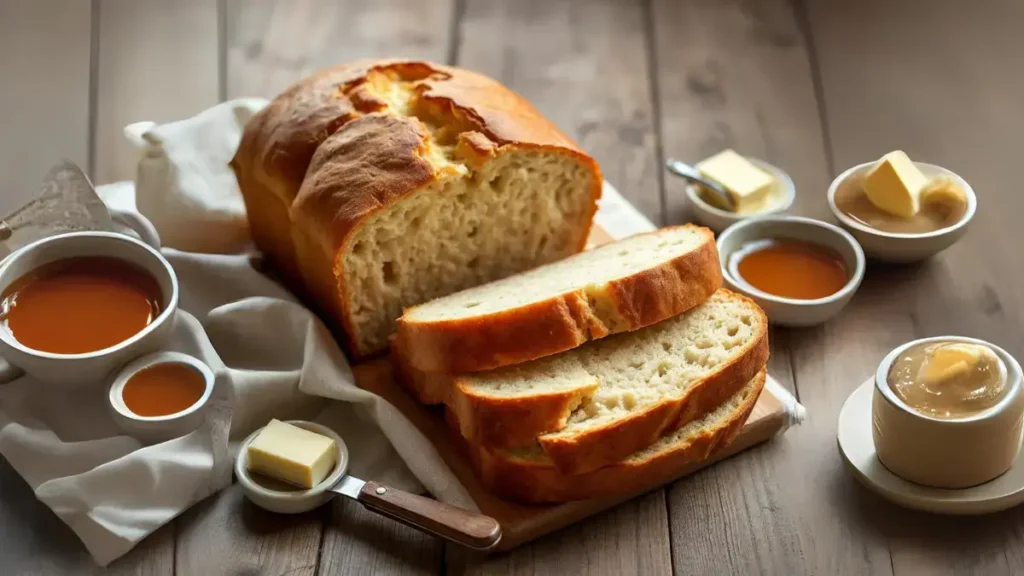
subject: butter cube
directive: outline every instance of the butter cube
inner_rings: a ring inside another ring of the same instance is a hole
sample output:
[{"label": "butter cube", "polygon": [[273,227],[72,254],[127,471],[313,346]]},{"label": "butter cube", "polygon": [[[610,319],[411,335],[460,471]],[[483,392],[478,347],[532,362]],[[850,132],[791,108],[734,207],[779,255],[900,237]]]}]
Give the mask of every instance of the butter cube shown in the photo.
[{"label": "butter cube", "polygon": [[927,183],[927,179],[903,151],[894,151],[883,156],[876,166],[869,171],[864,180],[864,191],[870,201],[879,209],[902,218],[912,218],[920,209],[920,192]]},{"label": "butter cube", "polygon": [[733,150],[725,150],[697,164],[696,167],[701,175],[718,183],[724,187],[733,201],[734,207],[733,211],[739,213],[756,212],[764,203],[770,194],[775,182],[773,177]]},{"label": "butter cube", "polygon": [[969,344],[946,344],[938,347],[931,353],[922,367],[924,383],[931,385],[938,384],[966,375],[976,368],[980,362],[985,351],[980,347]]},{"label": "butter cube", "polygon": [[333,439],[275,419],[270,422],[257,436],[247,449],[248,463],[247,469],[307,489],[311,488],[319,483],[330,474],[336,464],[337,454],[336,444]]}]

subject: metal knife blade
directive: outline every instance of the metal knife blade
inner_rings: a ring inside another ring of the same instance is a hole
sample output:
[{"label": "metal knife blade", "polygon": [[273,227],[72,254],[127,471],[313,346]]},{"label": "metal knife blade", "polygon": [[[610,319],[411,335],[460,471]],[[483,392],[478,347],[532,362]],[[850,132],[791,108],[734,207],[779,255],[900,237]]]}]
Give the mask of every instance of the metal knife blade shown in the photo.
[{"label": "metal knife blade", "polygon": [[[0,240],[5,241],[6,249],[10,251],[45,237],[65,232],[81,230],[97,230],[114,231],[115,226],[105,205],[96,193],[89,179],[77,165],[68,160],[63,160],[53,167],[45,177],[35,198],[3,219],[0,225]],[[0,257],[6,254],[0,248]]]},{"label": "metal knife blade", "polygon": [[359,479],[348,475],[346,475],[335,485],[329,490],[341,494],[354,500],[359,500],[359,495],[361,490],[365,484],[365,481]]}]

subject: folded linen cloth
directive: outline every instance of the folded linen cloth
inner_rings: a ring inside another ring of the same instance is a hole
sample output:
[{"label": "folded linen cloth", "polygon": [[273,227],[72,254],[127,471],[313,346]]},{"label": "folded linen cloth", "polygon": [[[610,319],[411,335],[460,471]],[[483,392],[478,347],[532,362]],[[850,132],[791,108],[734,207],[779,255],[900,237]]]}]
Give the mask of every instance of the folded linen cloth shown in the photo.
[{"label": "folded linen cloth", "polygon": [[[130,550],[136,543],[198,501],[230,484],[233,456],[241,439],[272,418],[309,418],[335,429],[349,446],[351,474],[417,492],[424,487],[442,501],[475,510],[474,503],[425,437],[395,408],[377,396],[356,387],[347,361],[323,324],[288,292],[252,267],[243,203],[227,163],[240,137],[242,126],[267,101],[247,99],[225,102],[190,119],[165,125],[141,123],[126,127],[126,136],[142,148],[137,181],[100,187],[98,192],[110,208],[137,210],[152,221],[164,241],[162,252],[174,268],[180,283],[180,314],[171,348],[200,358],[214,370],[217,379],[208,420],[199,429],[172,441],[147,447],[120,432],[107,412],[104,390],[54,394],[27,376],[0,386],[0,452],[31,486],[37,496],[77,533],[99,565],[105,565]],[[654,227],[607,184],[597,219],[616,238]],[[802,418],[803,408],[777,384],[772,392],[788,405],[794,424]]]}]

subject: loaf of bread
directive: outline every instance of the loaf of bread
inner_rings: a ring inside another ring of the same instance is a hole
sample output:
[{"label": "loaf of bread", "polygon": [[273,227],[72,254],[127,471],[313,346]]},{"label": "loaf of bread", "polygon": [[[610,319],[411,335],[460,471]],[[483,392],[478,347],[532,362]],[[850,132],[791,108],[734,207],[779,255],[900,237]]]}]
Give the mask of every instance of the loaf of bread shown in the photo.
[{"label": "loaf of bread", "polygon": [[746,422],[765,384],[766,372],[763,368],[750,381],[741,383],[738,390],[703,416],[658,439],[652,444],[611,465],[581,474],[565,474],[548,464],[539,450],[521,454],[515,458],[496,454],[473,444],[465,445],[482,483],[500,497],[528,503],[549,503],[634,494],[672,480],[693,466],[712,457],[732,441]]},{"label": "loaf of bread", "polygon": [[[753,301],[722,288],[705,302],[683,314],[642,329],[607,337],[564,353],[522,364],[485,372],[445,377],[401,366],[402,380],[420,400],[445,402],[464,438],[472,444],[495,451],[509,450],[508,458],[516,458],[516,448],[539,449],[562,474],[578,474],[607,466],[655,442],[662,435],[713,409],[762,369],[768,358],[767,317]],[[399,353],[396,357],[399,365],[405,360]]]},{"label": "loaf of bread", "polygon": [[395,345],[408,365],[425,372],[460,373],[486,370],[521,363],[575,348],[587,341],[651,325],[679,314],[703,302],[722,286],[722,275],[714,237],[709,229],[685,224],[635,236],[590,250],[563,260],[407,309],[398,321]]},{"label": "loaf of bread", "polygon": [[244,198],[253,239],[273,268],[345,337],[349,352],[358,358],[384,349],[402,309],[574,254],[584,247],[603,182],[596,163],[522,98],[495,81],[470,71],[415,61],[364,61],[332,68],[305,79],[288,89],[248,122],[232,165]]}]

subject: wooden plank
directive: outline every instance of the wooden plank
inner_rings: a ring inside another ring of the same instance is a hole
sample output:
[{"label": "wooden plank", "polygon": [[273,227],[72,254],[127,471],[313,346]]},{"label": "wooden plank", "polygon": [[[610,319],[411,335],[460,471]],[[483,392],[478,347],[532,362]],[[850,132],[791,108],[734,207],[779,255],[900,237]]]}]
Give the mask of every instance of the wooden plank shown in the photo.
[{"label": "wooden plank", "polygon": [[99,20],[97,92],[94,181],[98,184],[134,179],[139,152],[123,136],[123,126],[136,121],[166,122],[187,118],[218,102],[218,21],[217,0],[98,0]]},{"label": "wooden plank", "polygon": [[287,574],[297,576],[313,576],[316,572],[322,529],[323,510],[297,515],[282,515],[269,513],[248,502],[236,484],[190,508],[177,521],[176,573],[181,575],[202,574]]},{"label": "wooden plank", "polygon": [[[607,179],[656,224],[663,222],[659,185],[660,164],[655,154],[656,136],[648,72],[642,4],[612,0],[573,2],[467,0],[459,32],[457,63],[499,79],[525,97],[597,159]],[[501,556],[487,559],[455,557],[462,552],[448,547],[450,571],[477,573],[631,573],[659,574],[671,571],[663,490],[659,490],[596,518]]]},{"label": "wooden plank", "polygon": [[252,96],[271,98],[299,79],[317,70],[350,60],[372,57],[409,57],[444,62],[449,49],[449,30],[453,15],[455,0],[382,0],[373,2],[317,0],[227,0],[227,93],[229,98]]},{"label": "wooden plank", "polygon": [[0,214],[5,214],[24,203],[35,194],[47,170],[64,156],[89,170],[89,101],[91,6],[89,0],[5,0],[0,3],[0,70],[4,79],[0,84],[0,175]]},{"label": "wooden plank", "polygon": [[[948,334],[969,335],[991,340],[1021,359],[1024,354],[1024,265],[1019,253],[1024,237],[1017,216],[1024,207],[1024,198],[1014,192],[1020,175],[1015,150],[1024,126],[1024,116],[1018,104],[1024,99],[1024,74],[1020,74],[1019,55],[1024,52],[1024,4],[1010,0],[994,0],[968,5],[952,1],[806,3],[806,8],[821,72],[821,84],[836,172],[899,147],[918,159],[943,165],[963,175],[979,194],[979,210],[965,239],[927,264],[902,268],[870,266],[870,286],[856,297],[850,310],[833,329],[848,331],[848,337],[825,343],[818,353],[829,355],[828,373],[866,376],[852,359],[832,357],[859,347],[868,368],[893,345],[914,337]],[[907,511],[885,504],[879,528],[887,538],[896,574],[1010,574],[1022,570],[1020,550],[1024,549],[1024,509],[977,519],[942,518]],[[856,327],[873,320],[875,334],[855,333]],[[894,325],[901,327],[893,336],[885,329]]]},{"label": "wooden plank", "polygon": [[[386,0],[375,2],[314,0],[244,1],[228,0],[226,7],[227,96],[231,98],[253,96],[271,98],[292,83],[317,70],[342,62],[367,57],[404,56],[444,61],[449,50],[449,36],[454,7],[454,0]],[[382,518],[348,502],[337,501],[317,516],[308,518],[288,539],[266,537],[274,518],[262,517],[265,524],[237,527],[232,531],[229,546],[256,547],[264,551],[271,549],[277,561],[261,568],[276,574],[287,570],[310,571],[320,564],[320,574],[409,573],[437,573],[441,567],[443,547],[439,541]],[[202,542],[201,534],[218,531],[218,522],[205,522],[202,528],[196,527],[196,543]],[[190,572],[178,570],[182,573],[217,573],[210,570]],[[230,512],[225,508],[215,516],[219,517]]]},{"label": "wooden plank", "polygon": [[[810,421],[776,441],[706,470],[691,481],[677,483],[668,491],[674,568],[681,573],[888,573],[889,558],[884,541],[858,517],[856,489],[841,467],[835,447],[835,417],[846,392],[861,381],[858,370],[837,371],[834,357],[844,353],[840,348],[823,357],[816,342],[828,338],[850,344],[844,333],[835,334],[827,327],[803,332],[772,328],[770,372],[796,390],[811,415]],[[796,183],[798,200],[793,212],[818,217],[828,214],[824,193],[830,180],[807,45],[790,4],[784,0],[759,2],[654,0],[652,17],[664,155],[695,162],[729,146],[787,169]],[[665,183],[666,200],[671,222],[686,220],[689,214],[681,181],[670,177]],[[846,355],[843,367],[866,366],[876,361],[871,353],[868,360]]]}]

